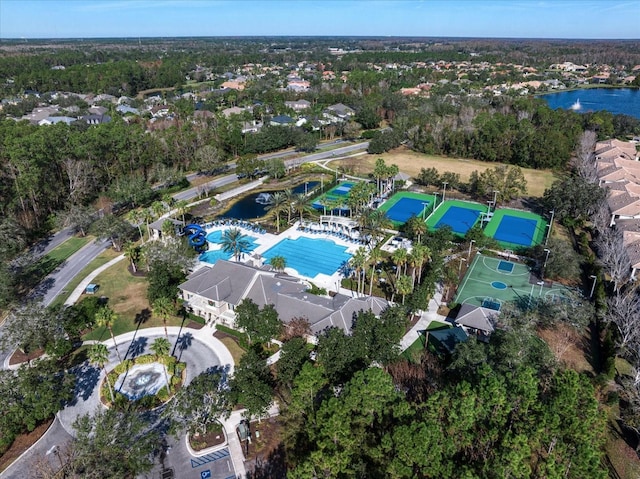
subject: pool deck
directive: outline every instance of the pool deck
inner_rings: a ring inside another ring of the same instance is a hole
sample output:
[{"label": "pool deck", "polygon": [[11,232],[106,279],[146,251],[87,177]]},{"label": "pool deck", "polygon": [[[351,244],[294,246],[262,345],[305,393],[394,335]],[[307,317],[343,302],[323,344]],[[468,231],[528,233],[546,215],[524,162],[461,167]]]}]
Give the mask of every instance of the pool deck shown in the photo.
[{"label": "pool deck", "polygon": [[[285,239],[290,239],[294,240],[300,237],[304,237],[312,239],[321,239],[333,241],[336,244],[347,248],[346,253],[353,254],[362,245],[346,240],[337,237],[325,232],[309,233],[298,229],[299,220],[294,225],[279,234],[265,233],[259,233],[246,228],[240,225],[225,225],[209,226],[204,228],[207,233],[218,230],[225,230],[231,228],[239,228],[243,234],[256,238],[255,243],[257,247],[249,253],[245,254],[241,262],[248,263],[254,263],[262,260],[262,254]],[[340,287],[343,276],[338,272],[331,275],[319,274],[314,277],[309,277],[301,275],[295,270],[291,268],[285,268],[285,272],[291,275],[311,282],[317,286],[332,291],[338,291],[344,294],[353,295],[352,291]],[[220,249],[219,245],[210,243],[213,249]],[[209,264],[205,262],[199,262],[198,268]]]}]

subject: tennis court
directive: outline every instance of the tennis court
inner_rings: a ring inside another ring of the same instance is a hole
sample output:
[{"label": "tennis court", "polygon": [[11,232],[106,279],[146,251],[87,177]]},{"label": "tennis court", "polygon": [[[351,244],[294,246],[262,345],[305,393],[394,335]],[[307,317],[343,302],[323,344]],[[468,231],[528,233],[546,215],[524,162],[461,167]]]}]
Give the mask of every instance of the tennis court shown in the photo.
[{"label": "tennis court", "polygon": [[567,287],[549,282],[541,283],[537,277],[532,275],[528,267],[521,263],[486,256],[478,252],[475,257],[456,294],[454,301],[461,304],[465,303],[485,307],[490,309],[499,310],[504,302],[542,298],[552,300],[566,296]]},{"label": "tennis court", "polygon": [[338,209],[344,211],[349,209],[345,204],[351,188],[356,184],[352,182],[344,182],[337,185],[316,199],[312,205],[315,209],[322,210],[329,208],[333,210]]},{"label": "tennis court", "polygon": [[393,222],[395,226],[399,226],[403,224],[410,218],[414,216],[425,219],[434,211],[436,204],[436,199],[435,195],[428,195],[410,192],[400,192],[395,194],[378,208],[385,212],[388,218]]},{"label": "tennis court", "polygon": [[464,236],[478,221],[480,216],[487,213],[488,206],[476,203],[454,200],[447,200],[438,207],[433,214],[427,219],[427,225],[430,230],[435,230],[447,225],[456,234]]},{"label": "tennis court", "polygon": [[484,231],[485,235],[489,236],[496,240],[504,247],[513,249],[533,246],[541,243],[544,239],[547,224],[543,218],[536,214],[523,211],[508,209],[498,209],[493,214]]}]

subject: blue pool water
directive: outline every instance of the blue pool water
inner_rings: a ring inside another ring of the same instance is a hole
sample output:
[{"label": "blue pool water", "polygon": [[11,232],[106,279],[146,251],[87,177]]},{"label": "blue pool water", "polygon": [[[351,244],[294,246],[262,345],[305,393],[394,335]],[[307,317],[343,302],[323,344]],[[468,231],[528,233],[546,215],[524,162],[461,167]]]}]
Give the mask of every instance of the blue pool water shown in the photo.
[{"label": "blue pool water", "polygon": [[228,260],[232,257],[231,253],[226,253],[222,250],[210,250],[201,254],[199,258],[200,261],[209,263],[214,264],[220,259]]},{"label": "blue pool water", "polygon": [[527,219],[505,215],[501,221],[494,236],[496,240],[523,246],[531,246],[533,242],[537,222],[532,219]]},{"label": "blue pool water", "polygon": [[405,223],[412,216],[421,217],[424,211],[425,218],[431,211],[430,206],[431,202],[417,199],[404,197],[394,204],[385,214],[393,221],[403,223]]},{"label": "blue pool water", "polygon": [[319,274],[332,275],[342,267],[351,258],[351,254],[346,252],[346,247],[340,246],[329,240],[301,237],[294,240],[290,239],[286,239],[277,244],[265,252],[262,256],[268,260],[275,256],[283,256],[286,260],[286,266],[295,269],[300,275],[312,278]]},{"label": "blue pool water", "polygon": [[[214,264],[219,259],[230,259],[233,255],[220,250],[210,250],[200,254],[199,260],[207,263]],[[210,243],[221,244],[222,240],[223,230],[216,230],[207,234],[206,238]],[[248,244],[247,252],[253,251],[258,245],[256,243],[257,238],[250,236],[246,236],[245,239],[247,240]]]},{"label": "blue pool water", "polygon": [[454,233],[462,234],[466,234],[468,230],[472,228],[477,221],[481,211],[464,208],[456,206],[451,206],[445,213],[435,226],[437,228],[444,226],[449,226]]}]

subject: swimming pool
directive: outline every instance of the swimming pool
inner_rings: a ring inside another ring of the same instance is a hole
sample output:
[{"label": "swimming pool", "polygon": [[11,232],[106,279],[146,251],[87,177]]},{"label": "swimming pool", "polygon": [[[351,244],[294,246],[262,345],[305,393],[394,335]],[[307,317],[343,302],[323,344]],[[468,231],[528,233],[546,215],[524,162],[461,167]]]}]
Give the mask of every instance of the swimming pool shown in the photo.
[{"label": "swimming pool", "polygon": [[[217,260],[222,259],[228,260],[232,257],[232,253],[226,253],[220,249],[216,249],[214,250],[208,250],[200,255],[199,260],[207,263],[214,264]],[[222,238],[224,231],[222,230],[216,230],[207,234],[206,239],[211,243],[218,244],[222,244]],[[247,253],[252,251],[258,246],[256,242],[257,238],[250,236],[245,236],[248,246],[244,253]]]},{"label": "swimming pool", "polygon": [[319,274],[331,275],[338,271],[352,256],[346,252],[347,248],[336,244],[332,241],[323,239],[313,239],[301,237],[294,240],[287,238],[266,251],[262,256],[268,260],[275,256],[283,256],[286,260],[286,267],[295,269],[300,275],[312,278]]}]

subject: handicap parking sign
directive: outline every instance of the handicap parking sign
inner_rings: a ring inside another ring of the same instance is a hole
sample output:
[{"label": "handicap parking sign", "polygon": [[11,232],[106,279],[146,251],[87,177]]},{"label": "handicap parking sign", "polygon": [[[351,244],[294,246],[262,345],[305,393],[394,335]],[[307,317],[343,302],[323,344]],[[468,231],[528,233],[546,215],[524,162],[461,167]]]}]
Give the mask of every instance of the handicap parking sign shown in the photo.
[{"label": "handicap parking sign", "polygon": [[201,479],[209,479],[213,476],[211,476],[211,471],[209,470],[204,470],[206,471],[201,471],[200,476],[201,474]]}]

